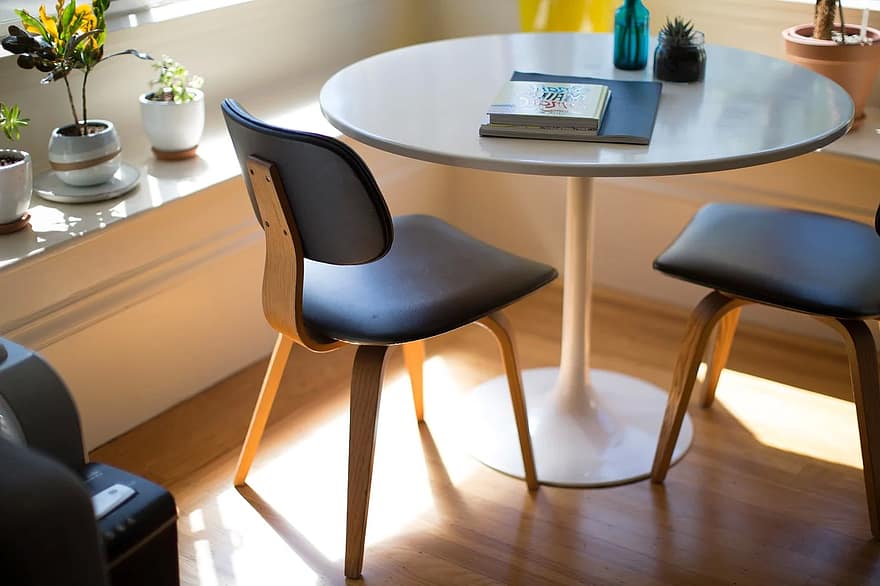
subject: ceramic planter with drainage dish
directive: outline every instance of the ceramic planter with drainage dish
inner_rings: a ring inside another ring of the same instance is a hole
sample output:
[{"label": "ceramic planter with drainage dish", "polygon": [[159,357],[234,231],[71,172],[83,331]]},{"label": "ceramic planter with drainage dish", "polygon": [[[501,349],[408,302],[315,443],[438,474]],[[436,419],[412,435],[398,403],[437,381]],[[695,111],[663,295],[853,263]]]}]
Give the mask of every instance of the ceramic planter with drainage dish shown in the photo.
[{"label": "ceramic planter with drainage dish", "polygon": [[204,92],[197,89],[188,89],[194,97],[190,102],[178,103],[167,101],[150,99],[151,93],[145,93],[139,97],[143,126],[157,158],[169,160],[188,158],[194,156],[204,128],[205,118]]},{"label": "ceramic planter with drainage dish", "polygon": [[[801,24],[782,31],[787,59],[831,79],[841,85],[850,95],[855,105],[855,125],[864,117],[864,108],[872,89],[873,83],[880,66],[880,31],[867,26],[867,37],[873,44],[850,44],[842,45],[832,41],[812,38],[814,28],[812,24]],[[861,30],[859,25],[846,25],[847,35],[859,35]],[[835,25],[836,30],[840,29],[839,25]]]},{"label": "ceramic planter with drainage dish", "polygon": [[0,149],[0,163],[5,160],[15,160],[9,164],[0,164],[0,225],[12,224],[21,220],[25,216],[30,204],[32,189],[32,168],[31,157],[27,152],[11,149]]},{"label": "ceramic planter with drainage dish", "polygon": [[121,162],[121,143],[115,127],[112,122],[104,120],[88,120],[91,133],[83,136],[76,134],[74,125],[56,128],[50,136],[48,155],[50,166],[61,181],[72,186],[88,186],[100,184],[109,181],[119,169]]}]

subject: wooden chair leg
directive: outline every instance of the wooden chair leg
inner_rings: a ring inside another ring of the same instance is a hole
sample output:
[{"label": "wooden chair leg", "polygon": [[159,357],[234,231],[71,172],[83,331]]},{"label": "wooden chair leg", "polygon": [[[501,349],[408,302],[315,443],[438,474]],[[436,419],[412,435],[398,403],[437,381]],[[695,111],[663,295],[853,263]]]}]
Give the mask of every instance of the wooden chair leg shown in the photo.
[{"label": "wooden chair leg", "polygon": [[538,489],[538,482],[531,440],[523,387],[513,335],[512,329],[508,320],[500,311],[480,319],[477,323],[487,329],[495,336],[500,349],[509,387],[524,465],[526,483],[529,490],[533,491]]},{"label": "wooden chair leg", "polygon": [[708,408],[713,404],[716,390],[722,371],[725,367],[730,354],[736,329],[742,308],[737,308],[730,311],[720,319],[716,328],[716,336],[713,350],[708,365],[708,369],[701,402],[701,407]]},{"label": "wooden chair leg", "polygon": [[851,378],[859,428],[867,502],[872,535],[876,539],[880,539],[880,505],[877,491],[880,486],[880,378],[878,374],[877,346],[868,324],[860,320],[845,320],[827,319],[826,321],[842,335],[846,346],[849,359]]},{"label": "wooden chair leg", "polygon": [[727,313],[746,303],[746,301],[729,297],[717,291],[713,291],[701,300],[690,316],[686,331],[674,369],[672,384],[652,468],[651,479],[653,483],[662,483],[668,471],[681,426],[696,379],[697,372],[713,329],[718,320]]},{"label": "wooden chair leg", "polygon": [[351,383],[348,482],[348,498],[346,544],[344,571],[347,578],[355,579],[362,575],[366,528],[371,482],[378,410],[387,346],[359,346],[354,361]]},{"label": "wooden chair leg", "polygon": [[266,423],[269,415],[294,343],[293,339],[280,334],[277,338],[253,413],[250,423],[239,457],[234,478],[234,486],[240,486],[244,484],[264,432]]},{"label": "wooden chair leg", "polygon": [[417,419],[421,424],[424,420],[423,383],[423,365],[425,358],[425,344],[424,340],[420,340],[403,345],[404,360],[410,377],[412,389],[414,405]]}]

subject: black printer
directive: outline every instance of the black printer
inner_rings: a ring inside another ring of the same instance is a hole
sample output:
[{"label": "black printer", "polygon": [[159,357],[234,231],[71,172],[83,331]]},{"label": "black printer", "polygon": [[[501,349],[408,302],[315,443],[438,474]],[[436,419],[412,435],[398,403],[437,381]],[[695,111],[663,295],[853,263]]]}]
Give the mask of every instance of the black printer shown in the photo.
[{"label": "black printer", "polygon": [[[114,586],[179,585],[177,538],[177,510],[171,493],[153,482],[105,464],[86,462],[78,413],[65,384],[38,354],[0,337],[0,563],[0,583],[27,586],[47,584],[110,584]],[[80,572],[80,564],[88,564],[94,551],[94,567]]]}]

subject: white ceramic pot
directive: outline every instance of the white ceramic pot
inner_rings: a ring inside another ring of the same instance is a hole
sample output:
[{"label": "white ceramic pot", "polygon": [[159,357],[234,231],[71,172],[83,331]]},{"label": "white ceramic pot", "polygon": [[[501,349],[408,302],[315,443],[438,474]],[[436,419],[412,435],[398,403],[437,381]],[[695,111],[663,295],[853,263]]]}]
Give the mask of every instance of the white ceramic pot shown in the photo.
[{"label": "white ceramic pot", "polygon": [[160,101],[148,99],[151,93],[144,93],[139,97],[143,126],[158,159],[173,159],[184,158],[195,155],[195,149],[199,143],[204,128],[205,118],[205,106],[204,93],[197,89],[189,89],[194,96],[192,101],[178,104],[171,101]]},{"label": "white ceramic pot", "polygon": [[0,149],[0,158],[15,158],[17,162],[7,165],[0,166],[0,224],[7,224],[16,222],[22,218],[29,208],[32,190],[32,168],[31,157],[27,152],[11,149]]},{"label": "white ceramic pot", "polygon": [[50,137],[48,152],[50,166],[62,182],[74,186],[87,186],[100,184],[109,180],[119,168],[121,163],[121,143],[115,127],[110,121],[93,119],[88,121],[89,126],[100,128],[96,132],[84,136],[65,134],[74,127],[71,125],[54,129]]}]

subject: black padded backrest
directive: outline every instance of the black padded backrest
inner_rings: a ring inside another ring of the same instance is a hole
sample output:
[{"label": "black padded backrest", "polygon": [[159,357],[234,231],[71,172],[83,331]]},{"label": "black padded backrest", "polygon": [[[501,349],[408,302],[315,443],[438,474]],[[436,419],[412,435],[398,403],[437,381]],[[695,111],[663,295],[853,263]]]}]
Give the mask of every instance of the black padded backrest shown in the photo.
[{"label": "black padded backrest", "polygon": [[879,204],[876,212],[875,215],[875,230],[879,236],[880,234],[880,206]]},{"label": "black padded backrest", "polygon": [[304,257],[316,261],[340,265],[363,264],[382,257],[390,248],[393,236],[392,220],[381,192],[366,164],[350,147],[332,137],[274,127],[251,116],[234,100],[226,99],[221,105],[257,219],[261,223],[247,167],[248,157],[255,156],[276,164],[301,238]]}]

